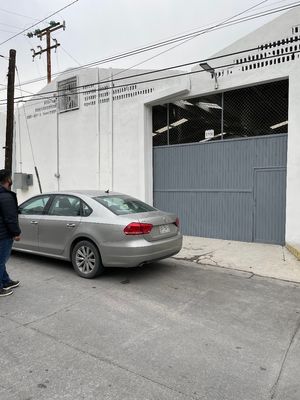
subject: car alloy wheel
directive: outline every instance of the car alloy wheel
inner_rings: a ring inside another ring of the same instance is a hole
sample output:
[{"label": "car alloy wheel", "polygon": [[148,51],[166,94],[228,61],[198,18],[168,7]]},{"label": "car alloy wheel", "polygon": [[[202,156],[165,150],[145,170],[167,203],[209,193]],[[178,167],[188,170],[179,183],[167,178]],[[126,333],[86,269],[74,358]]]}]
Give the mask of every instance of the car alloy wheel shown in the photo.
[{"label": "car alloy wheel", "polygon": [[81,277],[88,278],[93,278],[97,275],[103,272],[103,267],[98,249],[92,242],[88,241],[81,241],[75,245],[72,252],[72,263],[75,270]]},{"label": "car alloy wheel", "polygon": [[82,246],[77,250],[76,255],[76,264],[78,269],[83,273],[87,273],[92,272],[95,267],[96,262],[96,258],[94,253],[89,246]]}]

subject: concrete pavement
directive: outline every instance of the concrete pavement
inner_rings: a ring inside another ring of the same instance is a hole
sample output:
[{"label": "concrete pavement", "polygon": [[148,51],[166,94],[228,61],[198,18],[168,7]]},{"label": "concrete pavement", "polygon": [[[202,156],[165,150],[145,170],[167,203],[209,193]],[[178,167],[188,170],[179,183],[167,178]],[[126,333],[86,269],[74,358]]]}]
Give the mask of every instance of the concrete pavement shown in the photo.
[{"label": "concrete pavement", "polygon": [[69,263],[26,255],[16,254],[10,259],[9,267],[12,277],[20,279],[22,283],[12,296],[0,299],[0,400],[256,400],[300,400],[299,365],[300,339],[299,335],[300,317],[300,284],[258,277],[249,272],[243,272],[172,259],[133,269],[109,269],[103,276],[93,280],[80,279],[73,271]]},{"label": "concrete pavement", "polygon": [[259,276],[267,277],[300,283],[300,261],[283,246],[255,243],[251,243],[194,237],[185,236],[181,252],[175,256],[176,259],[190,261],[200,265],[207,265],[249,272]]}]

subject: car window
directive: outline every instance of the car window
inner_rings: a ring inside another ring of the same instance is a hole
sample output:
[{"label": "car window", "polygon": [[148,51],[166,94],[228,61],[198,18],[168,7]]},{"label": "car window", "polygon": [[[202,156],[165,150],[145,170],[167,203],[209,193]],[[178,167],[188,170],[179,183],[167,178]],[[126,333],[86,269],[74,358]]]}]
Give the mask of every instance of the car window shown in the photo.
[{"label": "car window", "polygon": [[80,216],[81,212],[80,213],[81,200],[78,198],[73,196],[63,195],[56,195],[49,209],[48,215],[59,216]]},{"label": "car window", "polygon": [[50,198],[50,196],[40,196],[42,197],[37,197],[29,200],[22,204],[19,208],[19,212],[20,214],[31,215],[39,215],[43,214],[44,211],[46,206],[47,205]]},{"label": "car window", "polygon": [[94,201],[95,200],[107,208],[115,214],[118,215],[130,214],[147,212],[156,211],[156,209],[149,205],[139,200],[123,195],[119,195],[117,196],[102,196],[94,197]]},{"label": "car window", "polygon": [[82,215],[85,217],[89,216],[92,212],[93,211],[87,204],[82,201]]}]

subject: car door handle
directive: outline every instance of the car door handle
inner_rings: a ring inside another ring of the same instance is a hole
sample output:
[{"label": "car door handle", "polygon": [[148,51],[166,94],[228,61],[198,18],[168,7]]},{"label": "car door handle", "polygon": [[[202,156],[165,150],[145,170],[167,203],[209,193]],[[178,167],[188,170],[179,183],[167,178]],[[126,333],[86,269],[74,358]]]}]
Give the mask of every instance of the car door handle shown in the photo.
[{"label": "car door handle", "polygon": [[66,226],[69,228],[74,228],[76,225],[73,223],[68,223]]},{"label": "car door handle", "polygon": [[29,222],[32,224],[36,224],[34,225],[38,224],[38,222],[33,220]]}]

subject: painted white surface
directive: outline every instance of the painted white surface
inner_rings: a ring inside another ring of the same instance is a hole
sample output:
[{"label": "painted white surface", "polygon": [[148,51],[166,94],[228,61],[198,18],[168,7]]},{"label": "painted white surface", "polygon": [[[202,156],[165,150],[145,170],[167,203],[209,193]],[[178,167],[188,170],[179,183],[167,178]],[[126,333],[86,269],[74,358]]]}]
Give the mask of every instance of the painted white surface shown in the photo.
[{"label": "painted white surface", "polygon": [[[147,201],[152,201],[152,172],[152,109],[148,104],[175,93],[186,94],[189,88],[189,81],[186,77],[169,79],[161,82],[137,83],[137,78],[126,78],[126,88],[119,87],[124,81],[114,81],[114,89],[100,90],[99,94],[90,87],[81,87],[93,83],[107,81],[112,75],[117,78],[143,72],[144,71],[129,71],[97,69],[89,69],[78,72],[79,98],[79,108],[58,114],[54,102],[51,114],[43,115],[50,110],[44,108],[51,104],[49,100],[41,100],[27,103],[25,107],[18,110],[20,117],[21,142],[17,137],[17,170],[34,174],[34,165],[38,167],[43,191],[79,189],[89,189],[112,190],[127,193]],[[21,201],[38,192],[38,182],[34,176],[34,185],[27,190],[17,191]],[[43,92],[56,90],[56,80],[45,87]],[[60,81],[75,76],[70,71],[56,79]],[[139,80],[151,79],[152,75],[140,77]],[[169,75],[169,71],[160,75]],[[109,84],[104,82],[101,86]]]},{"label": "painted white surface", "polygon": [[[114,81],[116,93],[112,93],[112,89],[108,90],[107,102],[98,102],[105,91],[101,91],[94,105],[83,105],[93,100],[84,100],[85,94],[80,94],[80,109],[60,114],[52,114],[34,117],[27,120],[32,142],[35,164],[38,166],[44,191],[62,189],[109,189],[127,193],[150,202],[152,201],[152,106],[183,98],[189,98],[271,81],[286,78],[290,78],[289,111],[287,194],[286,219],[286,241],[300,247],[300,231],[299,227],[300,215],[300,156],[300,115],[299,110],[300,94],[300,40],[292,44],[295,59],[270,65],[273,50],[286,57],[286,44],[266,49],[259,46],[290,38],[292,34],[292,27],[300,24],[300,9],[294,9],[283,15],[249,35],[237,41],[217,55],[222,55],[252,48],[256,49],[237,56],[235,55],[208,62],[215,69],[220,75],[217,79],[219,89],[215,90],[215,81],[208,72],[198,72],[202,69],[197,66],[191,75],[148,83],[138,83],[134,90],[127,89],[137,82],[171,74],[167,72],[136,78],[129,78],[125,81],[128,85],[125,91],[118,87],[122,82]],[[34,173],[34,165],[24,115],[24,110],[20,110],[21,130],[21,145],[17,137],[17,169],[27,173]],[[131,71],[96,69],[78,71],[78,84],[82,85],[105,80],[113,74],[115,78],[144,71]],[[39,191],[35,178],[34,185],[27,191],[19,191],[20,201]],[[26,116],[38,114],[34,110],[39,107],[36,103],[26,103]],[[56,90],[56,80],[43,90]],[[75,75],[69,72],[56,79],[62,80]],[[237,64],[235,60],[247,58],[247,63]],[[260,62],[260,67],[254,69],[253,64]],[[202,52],[195,49],[195,57]],[[54,176],[59,172],[60,178]],[[56,156],[59,147],[59,157]]]},{"label": "painted white surface", "polygon": [[289,87],[289,123],[288,146],[287,173],[287,195],[286,218],[286,242],[288,243],[300,251],[300,111],[300,68],[298,68],[290,74]]},{"label": "painted white surface", "polygon": [[[212,67],[216,68],[216,72],[221,72],[221,76],[217,78],[219,87],[217,91],[213,88],[215,83],[208,72],[201,72],[191,75],[191,91],[188,97],[194,97],[208,93],[214,93],[272,81],[285,78],[289,78],[289,115],[288,138],[287,179],[286,218],[286,242],[300,250],[300,125],[300,40],[270,48],[261,50],[259,46],[295,36],[300,37],[300,33],[292,35],[292,27],[300,25],[300,10],[295,8],[249,35],[239,40],[222,51],[217,55],[225,55],[247,49],[257,47],[257,50],[244,53],[238,56],[234,55],[209,62]],[[289,51],[292,45],[296,59],[282,62],[270,65],[273,50],[280,52],[280,57],[286,57],[286,46]],[[246,58],[254,56],[256,60],[256,54],[260,59],[242,64],[234,64],[236,59]],[[268,64],[253,70],[253,63],[264,62],[268,59]],[[218,70],[217,66],[231,65]],[[247,72],[241,68],[248,64]],[[201,67],[196,67],[193,71],[201,71]],[[267,58],[261,59],[261,53],[265,57],[266,52]],[[252,64],[252,69],[248,68]]]},{"label": "painted white surface", "polygon": [[6,115],[5,113],[0,111],[0,169],[4,168],[5,156],[5,151],[3,148],[5,145],[6,127]]}]

